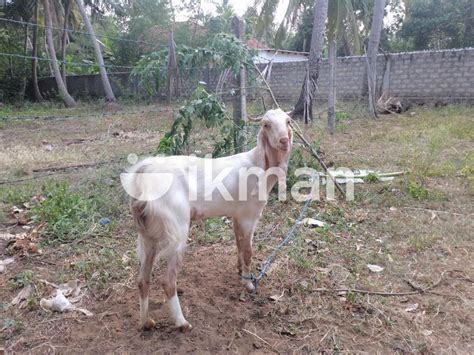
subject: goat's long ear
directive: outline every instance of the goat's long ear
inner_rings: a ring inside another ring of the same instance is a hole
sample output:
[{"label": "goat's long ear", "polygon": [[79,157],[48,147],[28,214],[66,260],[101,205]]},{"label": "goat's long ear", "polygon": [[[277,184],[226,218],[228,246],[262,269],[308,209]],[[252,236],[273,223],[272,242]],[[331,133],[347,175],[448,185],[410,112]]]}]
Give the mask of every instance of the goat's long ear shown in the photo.
[{"label": "goat's long ear", "polygon": [[266,151],[269,144],[268,139],[266,135],[266,133],[261,127],[260,129],[257,136],[257,165],[265,170],[268,169],[268,161],[266,157],[267,156]]},{"label": "goat's long ear", "polygon": [[[282,163],[286,164],[284,155],[277,149],[271,146],[267,133],[262,127],[258,134],[257,140],[258,160],[258,165],[265,170],[274,167],[281,167],[285,169],[287,167],[282,165]],[[290,138],[290,132],[289,135]]]},{"label": "goat's long ear", "polygon": [[291,147],[293,144],[293,130],[291,126],[289,124],[288,127],[288,135]]}]

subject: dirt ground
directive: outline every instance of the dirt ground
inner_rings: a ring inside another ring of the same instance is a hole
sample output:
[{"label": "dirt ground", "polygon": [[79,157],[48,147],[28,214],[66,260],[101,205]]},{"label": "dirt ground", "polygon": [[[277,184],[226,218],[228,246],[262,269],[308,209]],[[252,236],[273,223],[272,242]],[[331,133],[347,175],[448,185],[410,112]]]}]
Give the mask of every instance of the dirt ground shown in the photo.
[{"label": "dirt ground", "polygon": [[[155,269],[151,294],[151,313],[158,326],[147,332],[138,331],[138,292],[136,285],[135,233],[117,175],[128,166],[127,157],[131,152],[144,157],[152,152],[172,122],[173,108],[156,105],[126,107],[120,112],[103,112],[100,105],[83,105],[74,110],[50,108],[6,109],[0,112],[0,237],[0,261],[14,257],[0,274],[0,324],[2,345],[6,352],[59,353],[182,353],[186,352],[213,353],[443,353],[470,354],[474,352],[473,234],[474,108],[451,106],[436,109],[417,107],[403,115],[390,115],[373,122],[349,105],[339,107],[337,133],[331,137],[325,131],[322,119],[304,129],[305,135],[320,148],[326,161],[336,167],[368,168],[384,172],[405,171],[390,182],[366,182],[355,187],[355,201],[327,201],[324,196],[311,204],[307,216],[326,222],[326,227],[312,228],[302,225],[294,239],[278,256],[254,296],[243,293],[237,274],[235,245],[230,221],[225,218],[215,218],[192,226],[184,262],[178,281],[183,312],[194,328],[189,334],[181,334],[168,320],[163,291],[158,287],[159,267]],[[34,202],[54,182],[66,182],[80,205],[80,195],[104,206],[90,213],[90,221],[64,227],[71,229],[50,231],[36,220]],[[272,198],[265,209],[254,239],[254,267],[255,271],[280,242],[299,214],[301,204],[291,200],[282,203]],[[55,290],[51,283],[59,284],[78,279],[83,286],[77,305],[94,313],[89,317],[77,311],[58,313],[43,309],[39,303]],[[316,166],[307,153],[293,156],[290,170],[303,165]],[[31,291],[23,302],[12,306],[12,299],[27,286]],[[14,247],[22,233],[26,233],[32,245]],[[197,138],[193,144],[205,153],[211,143]],[[28,212],[21,218],[15,213],[13,205]],[[105,227],[98,222],[102,216],[112,221]],[[367,265],[383,267],[381,272],[372,272]]]}]

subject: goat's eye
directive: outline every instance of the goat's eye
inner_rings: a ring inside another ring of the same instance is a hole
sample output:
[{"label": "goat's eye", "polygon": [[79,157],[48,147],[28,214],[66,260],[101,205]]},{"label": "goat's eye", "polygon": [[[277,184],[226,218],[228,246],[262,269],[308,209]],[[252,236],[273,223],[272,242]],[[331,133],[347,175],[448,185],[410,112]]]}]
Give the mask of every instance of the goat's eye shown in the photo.
[{"label": "goat's eye", "polygon": [[268,124],[264,124],[264,128],[270,128],[270,125]]}]

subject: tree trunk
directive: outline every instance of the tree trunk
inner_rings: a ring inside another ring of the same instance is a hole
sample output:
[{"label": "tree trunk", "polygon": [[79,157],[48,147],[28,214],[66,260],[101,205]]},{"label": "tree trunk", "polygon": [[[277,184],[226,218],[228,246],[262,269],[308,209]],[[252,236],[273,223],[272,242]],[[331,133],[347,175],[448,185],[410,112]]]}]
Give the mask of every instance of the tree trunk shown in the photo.
[{"label": "tree trunk", "polygon": [[344,51],[344,56],[352,56],[353,54],[346,31],[343,31],[342,36],[343,45]]},{"label": "tree trunk", "polygon": [[50,61],[55,79],[57,84],[59,93],[65,104],[67,108],[76,106],[75,100],[70,96],[64,83],[62,79],[57,60],[55,51],[52,31],[52,27],[50,7],[49,0],[43,0],[44,7],[45,27],[45,34],[47,45],[47,50],[49,53]]},{"label": "tree trunk", "polygon": [[377,56],[383,23],[385,4],[385,0],[375,0],[373,16],[371,30],[369,38],[368,48],[366,54],[368,71],[367,69],[368,91],[368,111],[372,118],[377,118],[376,105],[377,98],[376,81],[376,66]]},{"label": "tree trunk", "polygon": [[107,101],[115,103],[116,99],[109,81],[106,70],[100,47],[98,42],[94,31],[90,21],[85,10],[82,0],[76,0],[76,2],[88,32],[93,45],[97,62],[98,62],[100,74],[104,90],[106,95]]},{"label": "tree trunk", "polygon": [[470,47],[474,46],[474,2],[471,2],[470,9],[470,14],[471,15],[466,18],[465,29],[465,39],[464,43],[465,47]]},{"label": "tree trunk", "polygon": [[335,118],[336,110],[335,112],[336,94],[336,86],[335,82],[336,72],[336,56],[337,46],[335,40],[331,40],[329,43],[329,86],[328,109],[328,129],[331,135],[335,133]]},{"label": "tree trunk", "polygon": [[169,37],[168,58],[167,69],[168,75],[167,80],[167,84],[168,100],[171,105],[172,98],[179,95],[179,70],[177,62],[176,49],[176,44],[174,40],[174,31],[175,30],[171,29]]},{"label": "tree trunk", "polygon": [[324,39],[328,9],[328,0],[315,0],[314,7],[314,20],[310,48],[310,52],[307,67],[307,74],[298,100],[292,112],[292,116],[303,116],[305,124],[313,119],[312,110],[313,101],[316,90],[320,67],[322,60],[322,50]]},{"label": "tree trunk", "polygon": [[[21,100],[25,100],[25,95],[27,83],[27,60],[25,57],[24,61],[24,67],[22,77],[23,75],[22,81],[22,85],[20,94]],[[28,25],[25,25],[24,47],[23,55],[26,57],[28,54],[28,47],[29,29]]]},{"label": "tree trunk", "polygon": [[[43,98],[39,89],[38,82],[38,72],[37,74],[38,64],[37,55],[38,49],[38,45],[37,41],[38,37],[38,26],[34,26],[33,30],[32,41],[32,75],[33,95],[35,101],[42,101]],[[39,11],[38,0],[35,1],[34,20],[35,25],[37,22]]]},{"label": "tree trunk", "polygon": [[[246,137],[244,128],[247,120],[246,109],[246,70],[242,62],[240,65],[240,70],[235,81],[235,86],[237,87],[236,94],[233,101],[233,118],[235,126],[234,131],[234,149],[236,154],[246,150]],[[236,16],[232,20],[232,26],[234,34],[239,40],[243,41],[245,36],[245,27],[244,20]]]},{"label": "tree trunk", "polygon": [[64,18],[63,29],[61,39],[61,50],[62,72],[62,76],[63,80],[67,87],[66,74],[66,66],[66,49],[68,37],[68,25],[71,9],[72,7],[71,0],[66,0],[65,7],[65,13]]}]

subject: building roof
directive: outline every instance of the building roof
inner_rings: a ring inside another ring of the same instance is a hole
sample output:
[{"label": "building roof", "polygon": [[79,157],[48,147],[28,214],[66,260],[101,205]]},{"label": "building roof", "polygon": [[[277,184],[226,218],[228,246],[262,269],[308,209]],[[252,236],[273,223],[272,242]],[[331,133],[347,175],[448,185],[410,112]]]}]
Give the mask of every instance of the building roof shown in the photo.
[{"label": "building roof", "polygon": [[304,52],[285,50],[281,49],[263,48],[258,48],[258,51],[262,51],[274,53],[276,52],[286,54],[298,55],[303,56],[309,56],[309,52]]}]

